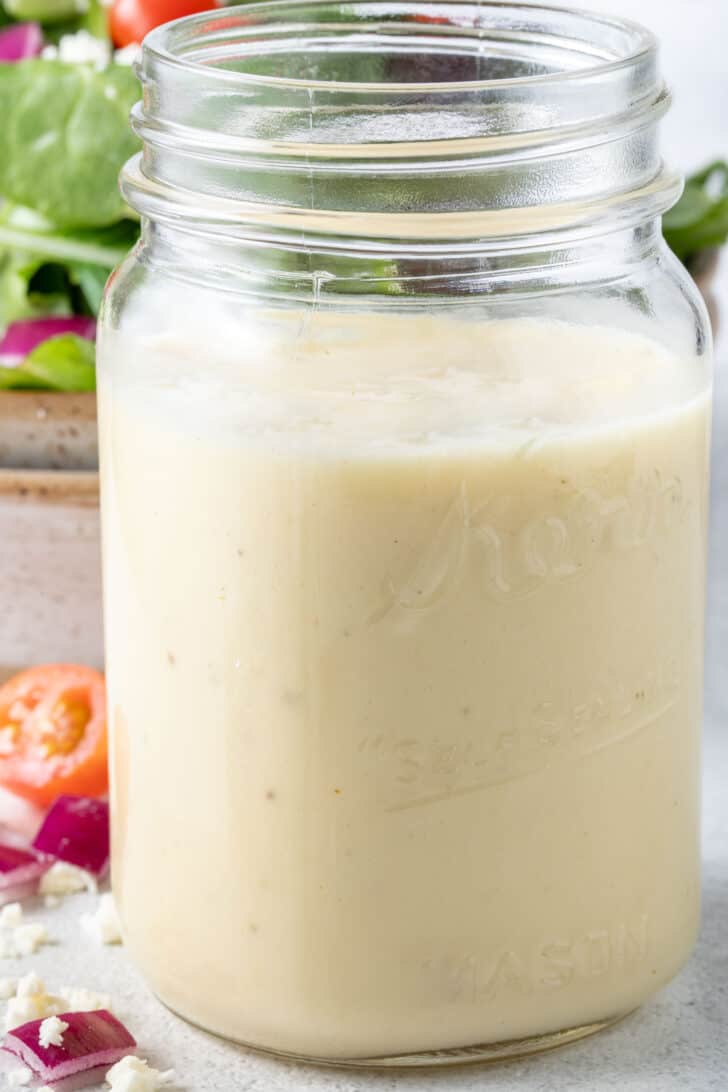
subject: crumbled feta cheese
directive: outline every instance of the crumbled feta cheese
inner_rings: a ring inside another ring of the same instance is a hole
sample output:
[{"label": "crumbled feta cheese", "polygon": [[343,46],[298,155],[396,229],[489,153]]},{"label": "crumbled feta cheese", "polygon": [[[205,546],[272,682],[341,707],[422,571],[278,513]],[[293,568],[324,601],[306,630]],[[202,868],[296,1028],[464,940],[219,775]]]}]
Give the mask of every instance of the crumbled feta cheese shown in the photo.
[{"label": "crumbled feta cheese", "polygon": [[141,45],[137,43],[131,43],[118,50],[114,54],[114,61],[118,64],[131,66],[141,59],[142,49]]},{"label": "crumbled feta cheese", "polygon": [[81,915],[81,927],[86,931],[100,944],[117,944],[122,942],[121,927],[113,897],[111,893],[104,893],[100,897],[96,911],[92,914]]},{"label": "crumbled feta cheese", "polygon": [[36,974],[31,973],[21,978],[17,985],[15,995],[8,1000],[5,1016],[5,1029],[10,1030],[32,1020],[42,1019],[63,1010],[59,1007],[59,999],[46,994],[45,985]]},{"label": "crumbled feta cheese", "polygon": [[27,956],[35,953],[43,945],[49,943],[49,938],[46,926],[39,921],[18,926],[13,932],[12,939],[18,956]]},{"label": "crumbled feta cheese", "polygon": [[15,1069],[6,1074],[8,1083],[12,1087],[21,1087],[29,1084],[33,1078],[33,1072],[29,1069],[24,1067]]},{"label": "crumbled feta cheese", "polygon": [[62,987],[59,991],[59,997],[66,1011],[93,1011],[101,1009],[113,1010],[109,995],[96,993],[82,987]]},{"label": "crumbled feta cheese", "polygon": [[89,63],[100,69],[104,68],[111,62],[111,46],[109,42],[97,37],[82,29],[75,33],[61,36],[58,46],[50,45],[45,47],[42,52],[42,57],[48,59],[58,59],[67,63]]},{"label": "crumbled feta cheese", "polygon": [[16,994],[17,986],[17,980],[5,977],[0,979],[0,1000],[8,1000]]},{"label": "crumbled feta cheese", "polygon": [[18,926],[21,922],[23,918],[23,911],[20,903],[16,902],[7,904],[0,911],[0,928],[12,928]]},{"label": "crumbled feta cheese", "polygon": [[17,958],[33,954],[44,944],[49,942],[47,930],[44,924],[40,922],[27,923],[23,921],[23,911],[19,902],[5,905],[0,912],[0,958]]},{"label": "crumbled feta cheese", "polygon": [[57,995],[47,994],[45,984],[32,972],[19,981],[14,996],[9,998],[5,1015],[5,1030],[10,1030],[32,1020],[42,1020],[70,1011],[91,1011],[101,1009],[112,1011],[111,999],[107,995],[95,993],[84,988],[72,987],[62,987]]},{"label": "crumbled feta cheese", "polygon": [[47,1048],[52,1045],[58,1047],[62,1046],[64,1032],[68,1030],[69,1024],[55,1016],[51,1016],[44,1019],[39,1028],[39,1043],[41,1047]]},{"label": "crumbled feta cheese", "polygon": [[123,1058],[107,1072],[106,1079],[112,1092],[154,1092],[174,1081],[174,1071],[170,1070],[162,1072],[149,1067],[146,1061],[135,1056],[130,1055]]},{"label": "crumbled feta cheese", "polygon": [[62,896],[86,890],[96,894],[97,888],[96,880],[90,873],[71,864],[61,861],[56,861],[43,875],[40,882],[40,894],[45,895],[57,895]]},{"label": "crumbled feta cheese", "polygon": [[33,997],[45,994],[45,986],[41,979],[33,971],[20,979],[17,984],[16,996],[21,997]]},{"label": "crumbled feta cheese", "polygon": [[48,1016],[45,1004],[45,997],[11,997],[5,1010],[5,1031],[10,1031],[14,1028],[20,1028],[21,1024],[27,1023],[32,1020],[42,1020]]}]

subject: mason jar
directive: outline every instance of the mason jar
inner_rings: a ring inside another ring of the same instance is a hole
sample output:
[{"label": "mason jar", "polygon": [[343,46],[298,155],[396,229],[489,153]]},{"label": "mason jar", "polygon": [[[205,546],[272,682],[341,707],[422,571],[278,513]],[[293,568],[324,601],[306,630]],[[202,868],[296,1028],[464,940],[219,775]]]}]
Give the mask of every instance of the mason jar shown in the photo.
[{"label": "mason jar", "polygon": [[109,284],[104,307],[99,378],[108,681],[113,749],[113,880],[129,949],[156,994],[182,1016],[226,1037],[280,1054],[355,1065],[437,1064],[527,1052],[583,1036],[625,1015],[670,980],[691,952],[699,919],[699,756],[708,457],[710,337],[702,302],[661,238],[660,218],[681,187],[659,158],[656,127],[668,104],[652,35],[633,23],[543,6],[454,0],[281,0],[202,14],[152,32],[139,65],[144,98],[132,117],[144,149],[124,170],[123,194],[142,219],[142,241]]}]

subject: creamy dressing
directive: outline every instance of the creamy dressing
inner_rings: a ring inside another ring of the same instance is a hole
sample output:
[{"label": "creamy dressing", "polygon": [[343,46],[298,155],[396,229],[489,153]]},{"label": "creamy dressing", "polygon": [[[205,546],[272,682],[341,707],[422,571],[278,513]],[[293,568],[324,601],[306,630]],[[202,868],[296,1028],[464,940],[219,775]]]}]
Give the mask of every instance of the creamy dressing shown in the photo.
[{"label": "creamy dressing", "polygon": [[[152,298],[103,339],[100,394],[109,688],[113,739],[113,878],[127,942],[154,989],[175,1010],[218,1033],[279,1050],[327,1058],[361,1058],[517,1039],[609,1019],[636,1006],[674,974],[691,950],[698,922],[698,777],[709,402],[702,370],[636,333],[534,320],[488,322],[442,316],[268,313],[254,326],[224,314],[168,313]],[[161,312],[171,333],[155,332]]]}]

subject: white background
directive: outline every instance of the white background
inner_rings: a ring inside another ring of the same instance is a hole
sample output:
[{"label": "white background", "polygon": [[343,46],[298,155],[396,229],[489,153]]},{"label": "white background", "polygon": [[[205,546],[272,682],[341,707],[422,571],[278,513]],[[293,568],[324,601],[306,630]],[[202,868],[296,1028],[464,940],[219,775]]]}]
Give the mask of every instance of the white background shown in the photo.
[{"label": "white background", "polygon": [[691,171],[711,158],[728,158],[728,0],[589,0],[573,4],[585,10],[615,14],[644,23],[659,36],[661,48],[661,66],[674,97],[672,109],[663,123],[663,144],[665,155],[672,165]]}]

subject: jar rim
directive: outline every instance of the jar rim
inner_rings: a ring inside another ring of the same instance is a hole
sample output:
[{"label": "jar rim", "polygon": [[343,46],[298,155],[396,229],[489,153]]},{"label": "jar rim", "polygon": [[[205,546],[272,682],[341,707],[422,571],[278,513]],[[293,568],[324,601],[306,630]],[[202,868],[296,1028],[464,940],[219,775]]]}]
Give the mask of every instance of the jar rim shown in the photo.
[{"label": "jar rim", "polygon": [[448,238],[456,221],[472,237],[531,234],[610,217],[657,215],[674,200],[674,177],[663,170],[656,143],[657,122],[669,105],[669,95],[659,75],[655,35],[632,21],[539,3],[502,0],[265,0],[199,14],[160,27],[146,37],[139,72],[145,96],[132,113],[132,124],[144,143],[141,162],[126,169],[121,183],[131,205],[156,219],[190,218],[219,224],[221,206],[228,202],[230,224],[281,226],[281,217],[299,231],[360,238],[363,221],[376,219],[379,238]]},{"label": "jar rim", "polygon": [[603,77],[632,66],[657,51],[658,41],[654,33],[636,20],[600,13],[591,13],[570,5],[553,5],[525,0],[477,0],[476,4],[455,0],[439,0],[425,5],[445,9],[475,7],[480,17],[490,11],[520,11],[530,15],[565,16],[586,27],[604,27],[630,35],[633,45],[621,55],[568,71],[563,70],[491,79],[396,82],[338,81],[255,74],[230,70],[204,63],[188,51],[191,41],[199,33],[224,23],[226,29],[247,25],[257,17],[278,12],[295,12],[312,8],[330,6],[329,0],[256,0],[258,2],[224,8],[222,14],[212,17],[209,11],[176,19],[155,28],[144,38],[144,50],[165,62],[195,72],[204,71],[205,77],[215,82],[283,87],[316,91],[337,90],[354,90],[361,93],[380,92],[384,86],[391,92],[451,91],[456,90],[479,91],[545,84],[582,79],[585,75]]}]

